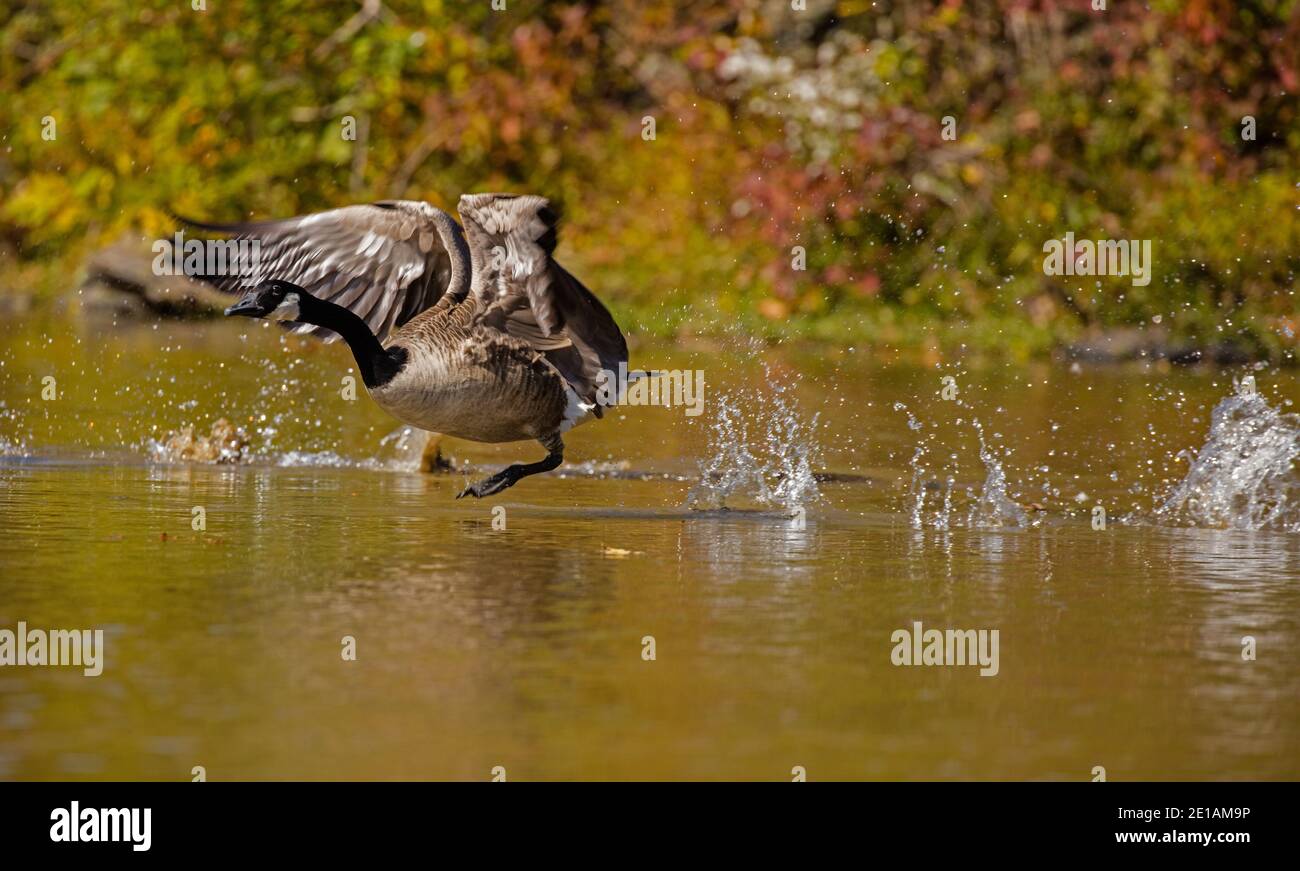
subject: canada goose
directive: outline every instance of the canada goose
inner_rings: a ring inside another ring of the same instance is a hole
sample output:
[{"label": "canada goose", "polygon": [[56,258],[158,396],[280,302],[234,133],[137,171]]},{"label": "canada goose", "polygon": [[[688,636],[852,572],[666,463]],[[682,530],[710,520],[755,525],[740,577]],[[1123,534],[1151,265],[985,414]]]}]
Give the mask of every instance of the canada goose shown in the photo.
[{"label": "canada goose", "polygon": [[497,494],[527,476],[556,469],[563,457],[562,434],[618,400],[607,393],[620,380],[609,376],[627,362],[627,342],[608,311],[587,288],[551,258],[556,244],[556,215],[540,196],[480,194],[461,197],[458,207],[464,230],[445,212],[419,201],[385,201],[274,221],[223,225],[186,221],[200,228],[255,241],[256,262],[233,262],[222,276],[197,276],[223,290],[243,294],[224,314],[280,320],[296,332],[343,338],[352,351],[365,386],[378,405],[403,422],[426,430],[490,444],[534,438],[548,450],[544,460],[511,466],[464,489],[456,498]]}]

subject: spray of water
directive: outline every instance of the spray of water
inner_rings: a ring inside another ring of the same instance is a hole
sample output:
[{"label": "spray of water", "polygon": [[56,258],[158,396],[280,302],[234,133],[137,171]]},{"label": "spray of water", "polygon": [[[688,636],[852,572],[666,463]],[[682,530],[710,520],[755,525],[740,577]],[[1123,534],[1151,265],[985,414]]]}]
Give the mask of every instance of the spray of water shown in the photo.
[{"label": "spray of water", "polygon": [[[893,407],[906,415],[908,428],[918,434],[916,447],[910,462],[912,473],[908,497],[911,528],[944,531],[961,524],[968,528],[1023,527],[1034,525],[1025,510],[1010,497],[1008,479],[1001,460],[988,444],[982,424],[972,416],[969,422],[978,440],[978,454],[985,477],[978,493],[967,487],[962,494],[966,509],[963,517],[954,518],[956,470],[955,465],[945,475],[940,504],[928,515],[926,510],[929,470],[926,460],[931,451],[934,436],[902,402]],[[970,407],[960,400],[956,404],[969,411]],[[965,422],[960,417],[956,422],[959,426]]]},{"label": "spray of water", "polygon": [[990,526],[1010,526],[1025,527],[1031,525],[1027,513],[1008,494],[1008,480],[1002,463],[988,446],[982,426],[977,419],[971,419],[978,436],[980,460],[985,470],[985,477],[978,501],[971,505],[968,511],[967,525],[971,527]]},{"label": "spray of water", "polygon": [[403,425],[381,439],[379,451],[375,459],[387,468],[404,471],[418,471],[424,463],[424,453],[429,444],[431,433],[408,425]]},{"label": "spray of water", "polygon": [[[916,446],[910,465],[912,471],[910,520],[913,529],[924,529],[925,485],[924,475],[925,471],[924,459],[928,450],[927,439],[919,434]],[[905,413],[909,430],[920,434],[923,430],[923,426],[903,402],[896,402],[893,409]],[[946,528],[948,515],[946,509],[943,514],[944,528]]]},{"label": "spray of water", "polygon": [[[210,463],[265,463],[281,467],[355,468],[394,471],[420,471],[425,463],[424,452],[430,437],[429,433],[410,426],[402,426],[382,438],[373,456],[352,459],[331,450],[312,451],[298,450],[279,451],[269,448],[259,451],[250,450],[247,436],[222,420],[214,424],[211,434],[197,434],[192,426],[187,426],[163,440],[147,440],[145,446],[151,461],[163,463],[201,462]],[[257,432],[269,441],[266,427]]]},{"label": "spray of water", "polygon": [[1237,384],[1235,393],[1221,400],[1213,410],[1210,428],[1205,444],[1198,451],[1185,451],[1178,455],[1189,462],[1188,473],[1155,512],[1158,520],[1172,523],[1249,530],[1277,529],[1300,533],[1300,482],[1295,464],[1300,457],[1300,416],[1278,410],[1254,390],[1253,379]]},{"label": "spray of water", "polygon": [[712,401],[713,417],[709,425],[709,442],[705,458],[700,463],[700,482],[688,493],[688,505],[695,509],[715,509],[726,507],[729,499],[745,498],[761,505],[792,511],[820,498],[813,468],[819,461],[819,451],[815,437],[819,417],[804,420],[788,388],[780,383],[768,371],[764,391],[743,389],[721,393]]}]

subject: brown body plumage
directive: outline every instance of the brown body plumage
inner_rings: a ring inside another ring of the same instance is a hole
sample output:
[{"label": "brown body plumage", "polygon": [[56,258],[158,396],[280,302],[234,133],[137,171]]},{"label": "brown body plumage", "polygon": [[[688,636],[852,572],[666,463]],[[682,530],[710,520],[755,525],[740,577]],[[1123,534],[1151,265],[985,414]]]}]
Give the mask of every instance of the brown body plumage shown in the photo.
[{"label": "brown body plumage", "polygon": [[556,368],[538,351],[524,341],[478,324],[481,308],[472,297],[461,302],[434,306],[397,330],[387,346],[405,348],[410,354],[408,362],[390,381],[369,391],[376,402],[393,416],[418,428],[475,441],[493,443],[542,438],[561,431],[568,402],[566,384]]}]

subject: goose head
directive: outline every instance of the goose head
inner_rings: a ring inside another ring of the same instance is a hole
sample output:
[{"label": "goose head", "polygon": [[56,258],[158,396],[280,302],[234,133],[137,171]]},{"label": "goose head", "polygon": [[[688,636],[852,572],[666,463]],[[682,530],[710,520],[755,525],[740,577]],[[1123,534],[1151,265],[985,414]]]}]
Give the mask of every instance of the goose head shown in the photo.
[{"label": "goose head", "polygon": [[300,316],[300,304],[304,291],[296,285],[284,281],[273,279],[264,282],[246,292],[236,303],[225,310],[225,316],[243,316],[288,321],[298,320]]}]

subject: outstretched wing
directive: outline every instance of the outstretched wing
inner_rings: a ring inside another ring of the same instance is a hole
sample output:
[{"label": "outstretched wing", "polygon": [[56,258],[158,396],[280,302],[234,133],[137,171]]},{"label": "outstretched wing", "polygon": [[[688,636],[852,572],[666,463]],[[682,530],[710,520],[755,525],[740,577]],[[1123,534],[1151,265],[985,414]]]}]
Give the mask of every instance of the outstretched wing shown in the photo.
[{"label": "outstretched wing", "polygon": [[[468,253],[459,228],[449,215],[421,201],[385,201],[366,205],[356,205],[288,219],[249,223],[213,224],[181,219],[199,229],[228,234],[235,240],[246,240],[252,244],[236,245],[221,275],[193,275],[226,292],[237,293],[273,277],[297,284],[316,297],[344,306],[362,318],[380,339],[438,301],[450,285],[461,284],[457,270],[464,271]],[[294,332],[319,334],[328,341],[338,338],[332,331],[306,324],[295,326]]]},{"label": "outstretched wing", "polygon": [[470,290],[482,307],[481,322],[525,341],[544,354],[586,403],[593,405],[598,416],[602,413],[596,402],[601,370],[617,374],[620,363],[627,363],[627,344],[614,319],[596,297],[554,260],[557,217],[544,197],[500,194],[463,195],[458,206],[473,265],[473,277]]}]

